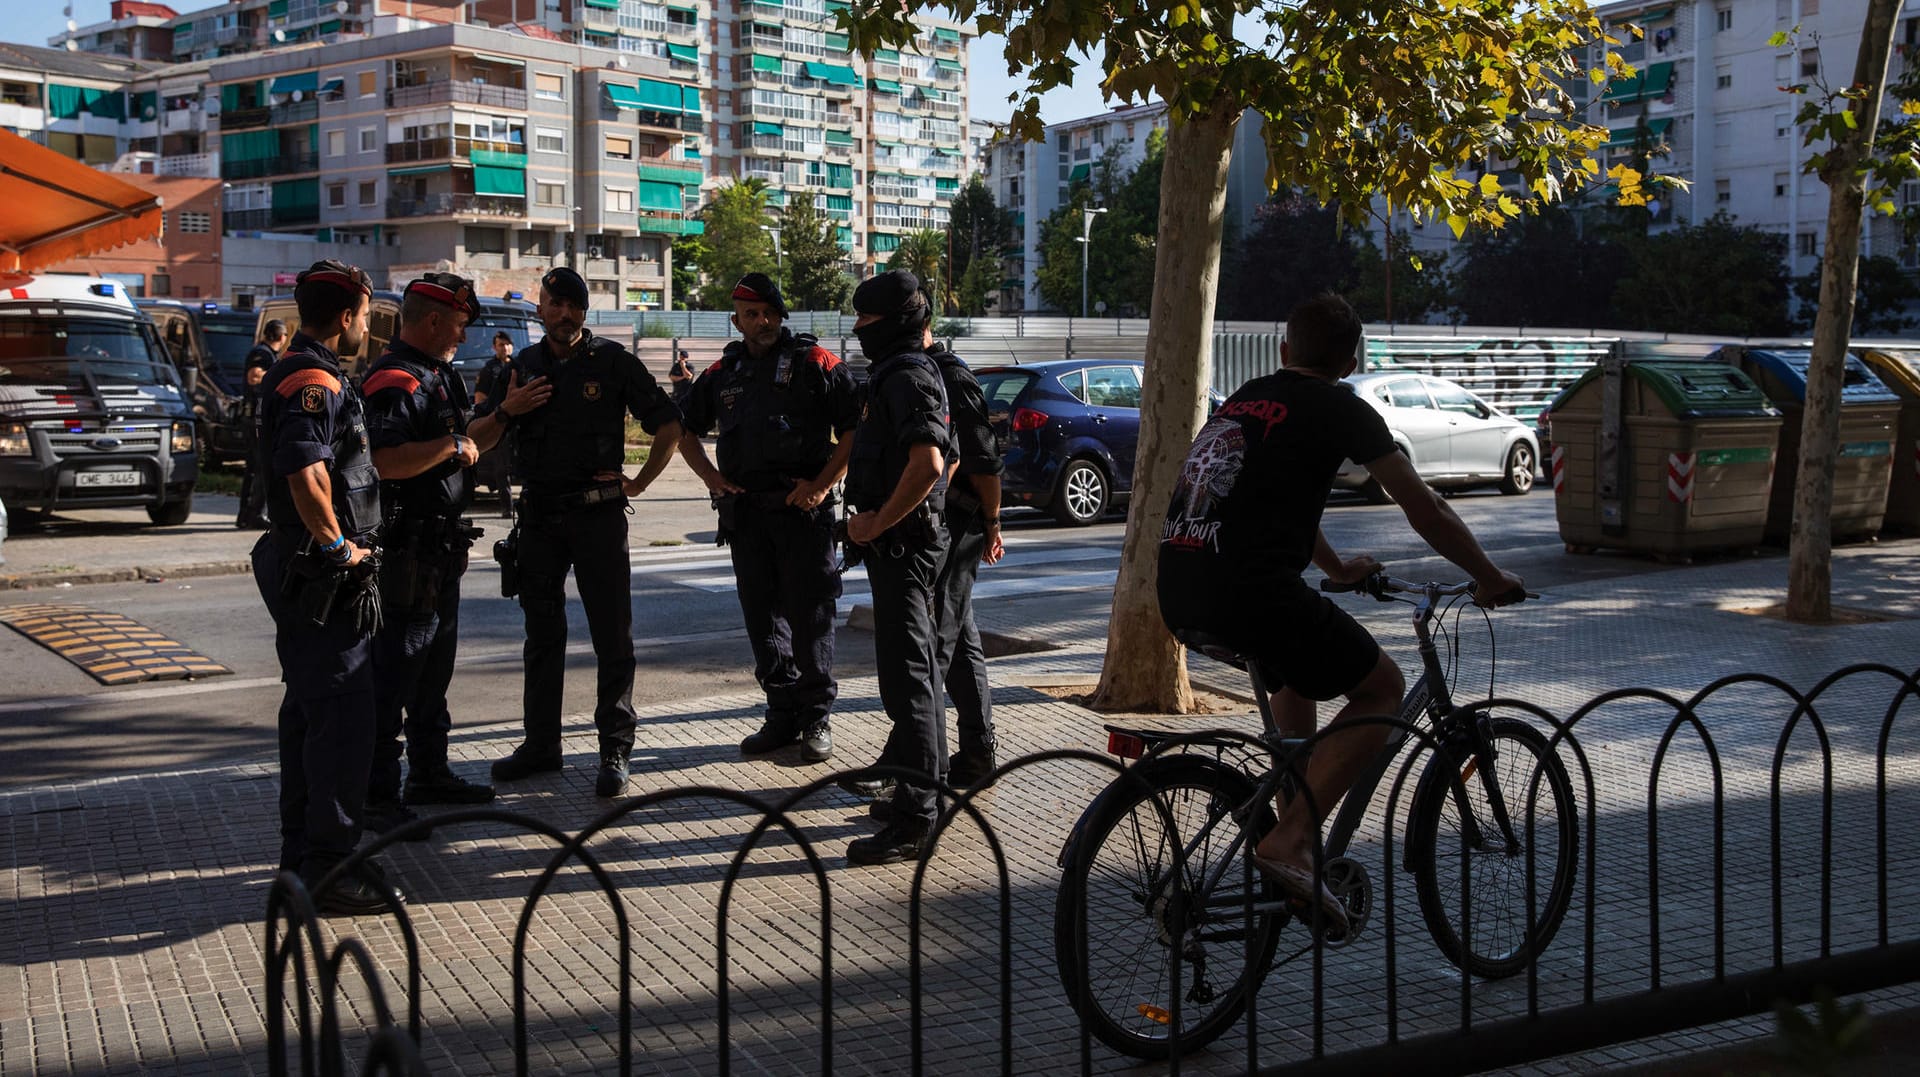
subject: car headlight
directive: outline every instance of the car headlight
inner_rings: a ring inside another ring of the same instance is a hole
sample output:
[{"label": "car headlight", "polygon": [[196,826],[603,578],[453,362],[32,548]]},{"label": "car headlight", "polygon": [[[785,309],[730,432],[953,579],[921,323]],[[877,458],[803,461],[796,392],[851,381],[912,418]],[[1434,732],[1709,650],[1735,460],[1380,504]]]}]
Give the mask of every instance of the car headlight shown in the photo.
[{"label": "car headlight", "polygon": [[193,423],[175,422],[172,426],[171,443],[170,447],[172,453],[189,453],[195,451],[195,434]]},{"label": "car headlight", "polygon": [[0,424],[0,456],[18,456],[31,455],[31,448],[26,426],[19,423]]}]

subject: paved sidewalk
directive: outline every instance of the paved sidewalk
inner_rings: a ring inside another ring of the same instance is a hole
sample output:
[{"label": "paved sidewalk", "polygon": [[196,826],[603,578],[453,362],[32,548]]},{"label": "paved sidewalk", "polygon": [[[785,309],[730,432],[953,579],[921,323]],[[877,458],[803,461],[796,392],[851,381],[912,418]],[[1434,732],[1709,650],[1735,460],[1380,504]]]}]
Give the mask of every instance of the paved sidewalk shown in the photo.
[{"label": "paved sidewalk", "polygon": [[[0,1074],[265,1072],[261,944],[266,886],[275,852],[275,765],[262,758],[199,769],[0,793]],[[1849,662],[1879,661],[1910,670],[1920,652],[1920,542],[1841,550],[1835,601],[1896,619],[1812,630],[1734,611],[1779,600],[1786,560],[1736,561],[1553,586],[1542,604],[1496,615],[1499,691],[1563,714],[1605,689],[1641,685],[1685,694],[1726,673],[1765,670],[1803,689]],[[634,1050],[638,1072],[712,1073],[719,1048],[715,924],[721,877],[754,814],[726,802],[681,800],[637,812],[594,842],[633,926]],[[527,888],[548,857],[545,840],[474,824],[390,853],[422,943],[424,1049],[432,1073],[511,1073],[511,940]],[[823,861],[832,908],[833,1070],[848,1073],[902,1072],[911,1035],[906,867],[849,868],[844,843],[871,830],[860,803],[830,787],[795,813]],[[1600,712],[1578,732],[1593,772],[1598,823],[1596,907],[1580,899],[1540,966],[1543,1007],[1577,998],[1587,915],[1592,912],[1603,995],[1647,986],[1647,775],[1672,711],[1629,701]],[[756,852],[735,895],[728,933],[732,1060],[742,1072],[819,1072],[820,891],[795,844],[773,839]],[[1007,857],[1011,892],[1015,1069],[1028,1074],[1078,1069],[1078,1027],[1060,994],[1053,954],[1054,860],[1076,815],[1107,777],[1091,765],[1058,763],[1020,772],[981,801]],[[992,858],[981,835],[961,827],[946,840],[928,872],[924,936],[924,1031],[931,1073],[973,1073],[995,1065],[999,909]],[[529,948],[528,1036],[534,1073],[609,1072],[615,1056],[617,957],[606,900],[573,868],[537,910]],[[1760,967],[1770,958],[1767,773],[1789,706],[1777,692],[1742,688],[1703,708],[1726,788],[1729,971]],[[1062,647],[995,661],[997,720],[1008,754],[1103,746],[1102,718],[1025,685],[1091,683],[1102,659],[1105,595],[1050,597],[1045,636]],[[643,711],[634,792],[703,784],[774,799],[825,772],[788,756],[743,762],[734,745],[757,722],[758,700],[739,694]],[[1819,707],[1833,746],[1835,951],[1872,941],[1873,745],[1893,693],[1890,680],[1867,678],[1838,687]],[[1679,738],[1659,791],[1663,977],[1675,984],[1711,970],[1711,767],[1697,740]],[[1379,1042],[1385,1014],[1384,880],[1376,827],[1355,853],[1375,876],[1376,916],[1361,940],[1326,954],[1328,1049]],[[1810,735],[1799,733],[1784,770],[1788,961],[1818,952],[1819,769]],[[1403,1036],[1441,1029],[1458,1018],[1461,979],[1428,939],[1402,875],[1394,931]],[[590,718],[570,715],[565,773],[509,787],[499,805],[574,831],[597,817]],[[1276,968],[1260,998],[1256,1024],[1263,1065],[1301,1057],[1310,1048],[1311,968],[1304,960]],[[1747,1038],[1771,1028],[1770,1018],[1543,1064],[1537,1072],[1584,1072]],[[886,732],[873,680],[845,682],[834,726],[842,765],[875,757]],[[1920,934],[1920,842],[1896,833],[1889,856],[1895,938]],[[326,934],[359,933],[380,964],[389,1000],[401,999],[404,952],[393,925],[374,919],[325,921]],[[475,774],[517,739],[506,699],[491,723],[455,730],[455,765]],[[1464,646],[1455,685],[1463,698],[1485,691],[1486,641],[1470,612],[1455,625]],[[1477,1022],[1524,1012],[1525,979],[1472,986]],[[1893,819],[1920,811],[1920,763],[1905,750],[1889,759]],[[1413,662],[1400,607],[1354,603],[1391,653]],[[1248,1049],[1237,1027],[1187,1067],[1197,1073],[1238,1072]],[[1032,635],[1013,601],[982,603],[983,628],[1013,636]],[[1168,728],[1250,727],[1244,715],[1161,720]],[[1095,1043],[1096,1072],[1144,1072]],[[342,1020],[360,1028],[372,1011],[355,985]],[[1915,1005],[1920,991],[1887,992],[1875,1009]],[[1413,577],[1438,565],[1402,561],[1395,573]]]}]

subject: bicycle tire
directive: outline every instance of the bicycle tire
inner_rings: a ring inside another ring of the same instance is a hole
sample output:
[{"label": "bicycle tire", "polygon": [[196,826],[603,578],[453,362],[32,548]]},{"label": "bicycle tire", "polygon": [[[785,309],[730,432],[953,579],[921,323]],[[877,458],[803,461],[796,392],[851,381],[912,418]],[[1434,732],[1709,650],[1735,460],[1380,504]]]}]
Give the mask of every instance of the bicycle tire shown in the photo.
[{"label": "bicycle tire", "polygon": [[[1256,913],[1250,963],[1244,914],[1226,912],[1219,921],[1222,938],[1197,943],[1203,955],[1200,970],[1228,968],[1231,982],[1217,987],[1220,977],[1210,970],[1201,975],[1190,957],[1182,963],[1180,1030],[1171,1028],[1170,940],[1185,936],[1166,897],[1153,901],[1154,884],[1174,867],[1165,819],[1151,799],[1165,795],[1177,837],[1190,842],[1216,810],[1223,822],[1205,837],[1183,865],[1190,879],[1225,855],[1238,825],[1226,814],[1248,800],[1256,790],[1252,781],[1241,771],[1207,757],[1168,755],[1137,764],[1128,776],[1114,781],[1091,806],[1061,859],[1065,868],[1055,903],[1055,942],[1060,979],[1074,1010],[1099,1041],[1136,1059],[1158,1060],[1170,1056],[1176,1041],[1182,1054],[1196,1051],[1226,1032],[1242,1013],[1272,964],[1285,913]],[[1243,909],[1245,869],[1238,864],[1228,867],[1211,899],[1221,909]],[[1247,842],[1256,842],[1275,823],[1271,804],[1258,806]],[[1254,901],[1280,901],[1283,893],[1256,871]],[[1082,916],[1086,916],[1088,953],[1081,955],[1076,944]],[[1189,917],[1196,906],[1191,892],[1186,896]]]},{"label": "bicycle tire", "polygon": [[[1422,915],[1432,937],[1448,960],[1463,971],[1487,979],[1507,978],[1523,971],[1551,943],[1571,902],[1578,864],[1579,821],[1569,774],[1540,731],[1518,718],[1494,717],[1490,721],[1497,780],[1522,847],[1511,853],[1474,853],[1470,860],[1471,952],[1460,936],[1460,838],[1458,806],[1452,794],[1454,777],[1458,775],[1477,818],[1486,812],[1486,798],[1477,757],[1456,769],[1457,755],[1437,754],[1424,769],[1412,802],[1407,839],[1407,866],[1414,876]],[[1536,764],[1545,771],[1534,817],[1538,929],[1529,943],[1526,930],[1527,910],[1526,799]]]}]

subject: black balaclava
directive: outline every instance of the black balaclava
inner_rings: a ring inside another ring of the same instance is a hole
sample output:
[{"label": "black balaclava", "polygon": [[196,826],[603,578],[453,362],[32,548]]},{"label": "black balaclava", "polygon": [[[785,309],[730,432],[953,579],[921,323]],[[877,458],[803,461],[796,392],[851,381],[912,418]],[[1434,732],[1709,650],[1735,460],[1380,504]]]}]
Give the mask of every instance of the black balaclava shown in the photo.
[{"label": "black balaclava", "polygon": [[880,320],[854,330],[869,361],[878,362],[901,351],[919,349],[930,312],[917,277],[907,270],[893,270],[875,276],[860,284],[853,295],[852,306],[857,313],[882,316]]}]

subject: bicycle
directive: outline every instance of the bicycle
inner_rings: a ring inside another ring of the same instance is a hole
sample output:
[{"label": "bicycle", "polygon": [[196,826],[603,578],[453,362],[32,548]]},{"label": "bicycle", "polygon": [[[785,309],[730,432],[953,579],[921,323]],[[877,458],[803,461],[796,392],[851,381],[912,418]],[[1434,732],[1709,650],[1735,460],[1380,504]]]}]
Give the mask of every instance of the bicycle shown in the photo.
[{"label": "bicycle", "polygon": [[[1278,735],[1260,668],[1217,640],[1187,633],[1187,646],[1249,673],[1265,731],[1257,740],[1236,734],[1185,735],[1110,726],[1109,751],[1137,761],[1100,793],[1077,822],[1059,859],[1063,872],[1055,909],[1055,947],[1061,980],[1076,1011],[1100,1041],[1125,1054],[1152,1060],[1205,1047],[1238,1019],[1274,965],[1281,931],[1302,907],[1251,867],[1251,848],[1275,825],[1274,794],[1297,792],[1307,741]],[[1345,855],[1379,784],[1415,729],[1424,729],[1438,746],[1421,773],[1408,809],[1401,868],[1413,875],[1424,922],[1446,959],[1469,974],[1495,980],[1520,973],[1550,944],[1571,902],[1578,856],[1578,820],[1571,779],[1544,734],[1523,720],[1454,706],[1431,626],[1441,601],[1471,594],[1472,584],[1411,583],[1377,572],[1354,586],[1323,581],[1322,590],[1364,592],[1380,600],[1410,602],[1423,672],[1405,694],[1393,735],[1341,802],[1324,845],[1323,877],[1348,916],[1348,933],[1325,944],[1344,945],[1360,934],[1372,905],[1372,883],[1362,863]],[[1460,894],[1462,845],[1471,853],[1466,903]],[[1311,938],[1287,962],[1313,950]],[[1529,908],[1539,913],[1529,931]]]}]

